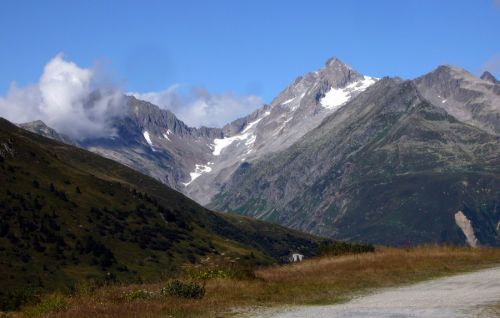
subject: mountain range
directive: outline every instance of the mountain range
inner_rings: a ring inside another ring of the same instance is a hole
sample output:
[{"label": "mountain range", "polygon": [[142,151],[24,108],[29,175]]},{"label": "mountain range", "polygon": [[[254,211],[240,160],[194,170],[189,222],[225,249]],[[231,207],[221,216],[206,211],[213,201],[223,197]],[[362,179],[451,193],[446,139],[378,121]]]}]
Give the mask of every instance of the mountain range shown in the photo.
[{"label": "mountain range", "polygon": [[416,79],[378,78],[363,75],[336,58],[330,58],[321,69],[298,77],[269,104],[221,128],[190,128],[173,114],[150,103],[126,96],[126,115],[115,119],[113,125],[118,133],[112,137],[73,141],[38,122],[22,124],[23,128],[63,142],[69,142],[147,174],[209,208],[245,215],[328,237],[394,245],[410,245],[435,242],[478,245],[500,245],[500,83],[487,71],[479,78],[460,68],[444,65]]}]

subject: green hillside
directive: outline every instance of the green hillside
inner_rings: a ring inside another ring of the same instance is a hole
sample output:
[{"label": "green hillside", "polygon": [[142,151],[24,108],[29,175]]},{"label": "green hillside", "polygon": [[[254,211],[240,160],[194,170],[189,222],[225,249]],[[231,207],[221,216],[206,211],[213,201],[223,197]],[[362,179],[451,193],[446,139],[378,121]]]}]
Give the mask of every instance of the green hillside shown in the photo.
[{"label": "green hillside", "polygon": [[124,166],[81,149],[45,138],[22,129],[0,118],[0,278],[3,288],[2,297],[13,297],[17,291],[63,289],[73,288],[80,281],[155,281],[169,276],[185,263],[194,262],[201,256],[222,253],[256,264],[268,264],[278,261],[294,250],[309,255],[314,254],[321,239],[274,225],[241,217],[227,216],[209,211],[177,192],[152,179]]}]

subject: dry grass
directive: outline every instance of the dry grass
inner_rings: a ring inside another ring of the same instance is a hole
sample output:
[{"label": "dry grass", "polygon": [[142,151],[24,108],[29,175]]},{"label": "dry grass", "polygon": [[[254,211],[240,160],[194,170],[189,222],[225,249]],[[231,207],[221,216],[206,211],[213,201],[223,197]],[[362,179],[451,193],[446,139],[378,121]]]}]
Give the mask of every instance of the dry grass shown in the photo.
[{"label": "dry grass", "polygon": [[[91,291],[82,291],[75,295],[67,297],[65,309],[50,313],[51,317],[219,317],[234,315],[235,308],[245,308],[257,306],[273,306],[285,304],[323,304],[344,301],[356,294],[374,288],[394,286],[500,264],[500,249],[485,248],[475,249],[448,247],[427,246],[409,249],[381,248],[374,253],[312,259],[296,264],[266,268],[255,271],[257,279],[249,280],[217,279],[208,281],[206,287],[206,296],[201,300],[186,300],[159,296],[157,292],[164,285],[160,284],[117,286],[110,286]],[[158,296],[145,300],[126,301],[126,293],[138,289],[155,292]],[[23,313],[18,313],[14,316],[23,317],[30,311],[26,309]]]},{"label": "dry grass", "polygon": [[486,317],[490,318],[495,317],[500,317],[500,303],[498,303],[493,305],[489,305],[485,307],[479,308],[477,308],[477,311],[472,313],[471,317],[475,317],[479,318]]},{"label": "dry grass", "polygon": [[500,304],[499,304],[492,306],[490,310],[491,314],[493,315],[493,314],[497,316],[495,317],[500,317]]}]

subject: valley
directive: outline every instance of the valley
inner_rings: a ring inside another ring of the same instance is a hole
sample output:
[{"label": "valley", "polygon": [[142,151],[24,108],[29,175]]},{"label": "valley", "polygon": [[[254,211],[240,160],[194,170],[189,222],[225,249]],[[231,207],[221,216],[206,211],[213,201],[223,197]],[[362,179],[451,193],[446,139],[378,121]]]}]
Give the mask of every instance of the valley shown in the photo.
[{"label": "valley", "polygon": [[2,186],[0,194],[0,280],[4,288],[0,292],[0,310],[16,309],[40,293],[56,290],[69,292],[83,283],[102,285],[113,283],[152,282],[176,275],[183,264],[196,263],[203,257],[222,255],[238,259],[238,263],[254,266],[283,262],[294,251],[310,256],[315,255],[321,243],[327,240],[249,218],[220,214],[208,210],[156,180],[117,163],[76,147],[39,136],[17,127],[5,120],[0,119],[0,179]]}]

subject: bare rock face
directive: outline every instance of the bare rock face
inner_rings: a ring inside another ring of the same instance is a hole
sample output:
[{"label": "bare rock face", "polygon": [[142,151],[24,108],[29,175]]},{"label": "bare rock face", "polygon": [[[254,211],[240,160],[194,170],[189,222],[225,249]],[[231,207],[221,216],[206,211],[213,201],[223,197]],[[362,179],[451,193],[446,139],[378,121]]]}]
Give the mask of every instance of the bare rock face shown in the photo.
[{"label": "bare rock face", "polygon": [[0,160],[4,160],[7,158],[13,158],[15,155],[15,151],[13,148],[13,144],[12,140],[2,140],[0,143]]},{"label": "bare rock face", "polygon": [[458,211],[455,215],[455,222],[457,225],[462,231],[466,238],[466,241],[469,246],[476,248],[479,244],[474,232],[474,230],[471,221],[464,215],[462,211]]},{"label": "bare rock face", "polygon": [[20,124],[20,127],[27,130],[45,137],[59,141],[64,143],[73,145],[77,145],[77,142],[73,140],[69,137],[59,133],[54,129],[47,126],[42,120],[37,120],[32,122]]},{"label": "bare rock face", "polygon": [[161,109],[156,105],[127,96],[126,100],[128,112],[125,116],[116,119],[113,125],[117,131],[117,135],[109,138],[89,139],[82,141],[81,146],[108,158],[115,160],[155,178],[179,191],[184,191],[183,183],[190,179],[189,171],[194,170],[196,163],[207,161],[210,156],[212,139],[223,137],[223,130],[216,128],[190,128],[170,111]]},{"label": "bare rock face", "polygon": [[497,135],[479,127],[483,123],[495,122],[486,119],[475,126],[464,123],[449,113],[440,105],[436,105],[423,96],[418,82],[386,78],[377,82],[324,119],[322,123],[286,149],[240,166],[209,206],[220,210],[231,211],[279,223],[291,227],[330,237],[395,245],[408,245],[436,242],[464,243],[464,235],[453,220],[457,210],[465,211],[477,230],[476,237],[481,244],[500,245],[500,241],[494,226],[500,219],[499,203],[500,199],[500,140]]},{"label": "bare rock face", "polygon": [[500,85],[492,75],[488,73],[483,74],[482,78],[477,78],[468,72],[459,68],[448,66],[440,66],[434,71],[415,80],[420,93],[433,104],[444,109],[450,114],[465,123],[470,124],[482,129],[498,135],[500,134],[500,89]]},{"label": "bare rock face", "polygon": [[308,73],[296,79],[269,104],[251,114],[228,125],[223,129],[225,133],[223,138],[213,140],[213,147],[212,156],[208,161],[198,163],[198,167],[205,167],[205,173],[201,173],[187,184],[184,191],[190,197],[203,204],[208,204],[219,191],[224,184],[231,178],[240,165],[250,163],[271,154],[288,148],[313,129],[320,125],[323,120],[348,101],[361,93],[371,85],[377,81],[377,79],[362,75],[336,58],[331,58],[325,64],[324,68],[317,71]]},{"label": "bare rock face", "polygon": [[189,172],[194,169],[195,163],[207,160],[210,156],[212,139],[223,137],[223,130],[216,128],[201,127],[200,129],[189,127],[181,121],[170,111],[161,109],[157,106],[147,102],[125,95],[123,107],[127,110],[125,116],[121,116],[114,119],[113,126],[116,130],[116,135],[103,138],[90,138],[76,142],[47,126],[41,121],[36,121],[19,125],[23,128],[49,138],[84,148],[119,162],[155,178],[175,189],[182,191],[185,187],[181,184],[190,178]]}]

